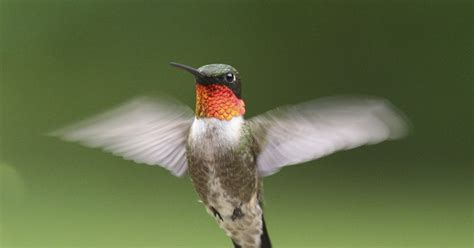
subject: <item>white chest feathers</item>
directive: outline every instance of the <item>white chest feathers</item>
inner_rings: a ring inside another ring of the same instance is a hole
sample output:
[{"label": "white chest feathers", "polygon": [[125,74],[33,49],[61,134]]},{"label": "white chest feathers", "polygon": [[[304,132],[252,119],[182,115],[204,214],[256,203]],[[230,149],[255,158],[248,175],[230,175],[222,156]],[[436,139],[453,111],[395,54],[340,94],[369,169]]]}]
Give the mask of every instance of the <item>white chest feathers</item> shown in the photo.
[{"label": "white chest feathers", "polygon": [[221,150],[234,147],[239,144],[242,132],[242,129],[244,122],[243,116],[233,117],[230,121],[225,120],[221,120],[214,118],[196,118],[193,123],[190,131],[189,138],[190,145],[204,151]]}]

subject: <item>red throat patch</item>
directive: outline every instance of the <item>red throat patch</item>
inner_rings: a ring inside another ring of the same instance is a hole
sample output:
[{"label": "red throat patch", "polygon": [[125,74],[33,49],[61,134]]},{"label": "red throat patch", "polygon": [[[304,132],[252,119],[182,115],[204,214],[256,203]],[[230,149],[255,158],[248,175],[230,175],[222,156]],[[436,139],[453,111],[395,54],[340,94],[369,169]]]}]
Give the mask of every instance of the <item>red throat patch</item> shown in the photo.
[{"label": "red throat patch", "polygon": [[236,116],[241,116],[245,114],[245,104],[243,100],[237,98],[231,89],[223,85],[216,84],[206,85],[196,84],[196,117],[212,117],[217,118],[221,120],[230,120]]}]

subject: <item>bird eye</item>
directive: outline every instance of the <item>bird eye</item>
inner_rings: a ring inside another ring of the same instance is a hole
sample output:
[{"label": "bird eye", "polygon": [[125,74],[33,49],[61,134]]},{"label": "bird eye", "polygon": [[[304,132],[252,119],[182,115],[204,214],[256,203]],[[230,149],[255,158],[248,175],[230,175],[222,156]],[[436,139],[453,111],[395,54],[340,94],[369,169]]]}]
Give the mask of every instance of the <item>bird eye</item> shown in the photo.
[{"label": "bird eye", "polygon": [[226,82],[230,83],[234,81],[235,79],[235,78],[234,74],[229,72],[229,73],[226,74],[225,77]]}]

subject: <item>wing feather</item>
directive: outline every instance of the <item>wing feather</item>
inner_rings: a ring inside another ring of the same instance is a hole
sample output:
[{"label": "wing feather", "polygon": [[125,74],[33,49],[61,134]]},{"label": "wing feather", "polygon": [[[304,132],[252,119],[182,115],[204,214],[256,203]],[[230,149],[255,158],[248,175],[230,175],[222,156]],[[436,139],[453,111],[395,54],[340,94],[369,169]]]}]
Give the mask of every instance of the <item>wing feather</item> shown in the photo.
[{"label": "wing feather", "polygon": [[402,138],[407,134],[409,125],[407,119],[392,105],[387,100],[371,97],[330,97],[295,105],[278,108],[248,120],[253,134],[260,148],[260,153],[257,158],[257,165],[261,176],[267,176],[275,173],[283,167],[316,159],[338,151],[352,149],[363,145],[374,144],[387,140]]},{"label": "wing feather", "polygon": [[140,163],[151,165],[158,165],[170,170],[175,176],[183,176],[187,169],[186,152],[186,140],[194,118],[191,109],[171,99],[146,97],[139,97],[111,110],[92,118],[71,126],[52,132],[51,135],[62,138],[67,141],[78,142],[86,146],[94,148],[100,148],[115,155]]}]

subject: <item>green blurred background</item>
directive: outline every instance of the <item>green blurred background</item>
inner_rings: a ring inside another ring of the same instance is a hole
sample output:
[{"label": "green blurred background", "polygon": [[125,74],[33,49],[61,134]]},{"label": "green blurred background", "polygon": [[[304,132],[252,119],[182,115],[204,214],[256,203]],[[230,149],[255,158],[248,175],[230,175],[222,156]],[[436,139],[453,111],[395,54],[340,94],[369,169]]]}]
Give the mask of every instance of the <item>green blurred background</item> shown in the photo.
[{"label": "green blurred background", "polygon": [[312,162],[288,168],[265,180],[267,225],[275,247],[472,247],[472,93],[473,52],[472,39],[472,3],[468,1],[227,1],[116,1],[9,1],[1,0],[0,42],[1,60],[0,132],[1,214],[0,247],[230,247],[231,243],[199,203],[188,178],[177,179],[161,168],[135,164],[102,152],[47,137],[43,133],[91,115],[138,95],[161,93],[172,95],[191,106],[194,102],[194,88],[191,76],[167,65],[170,60],[196,66],[215,62],[233,64],[244,77],[243,95],[247,103],[249,117],[277,106],[329,95],[359,93],[386,97],[406,113],[415,126],[413,134],[406,139],[340,153]]}]

